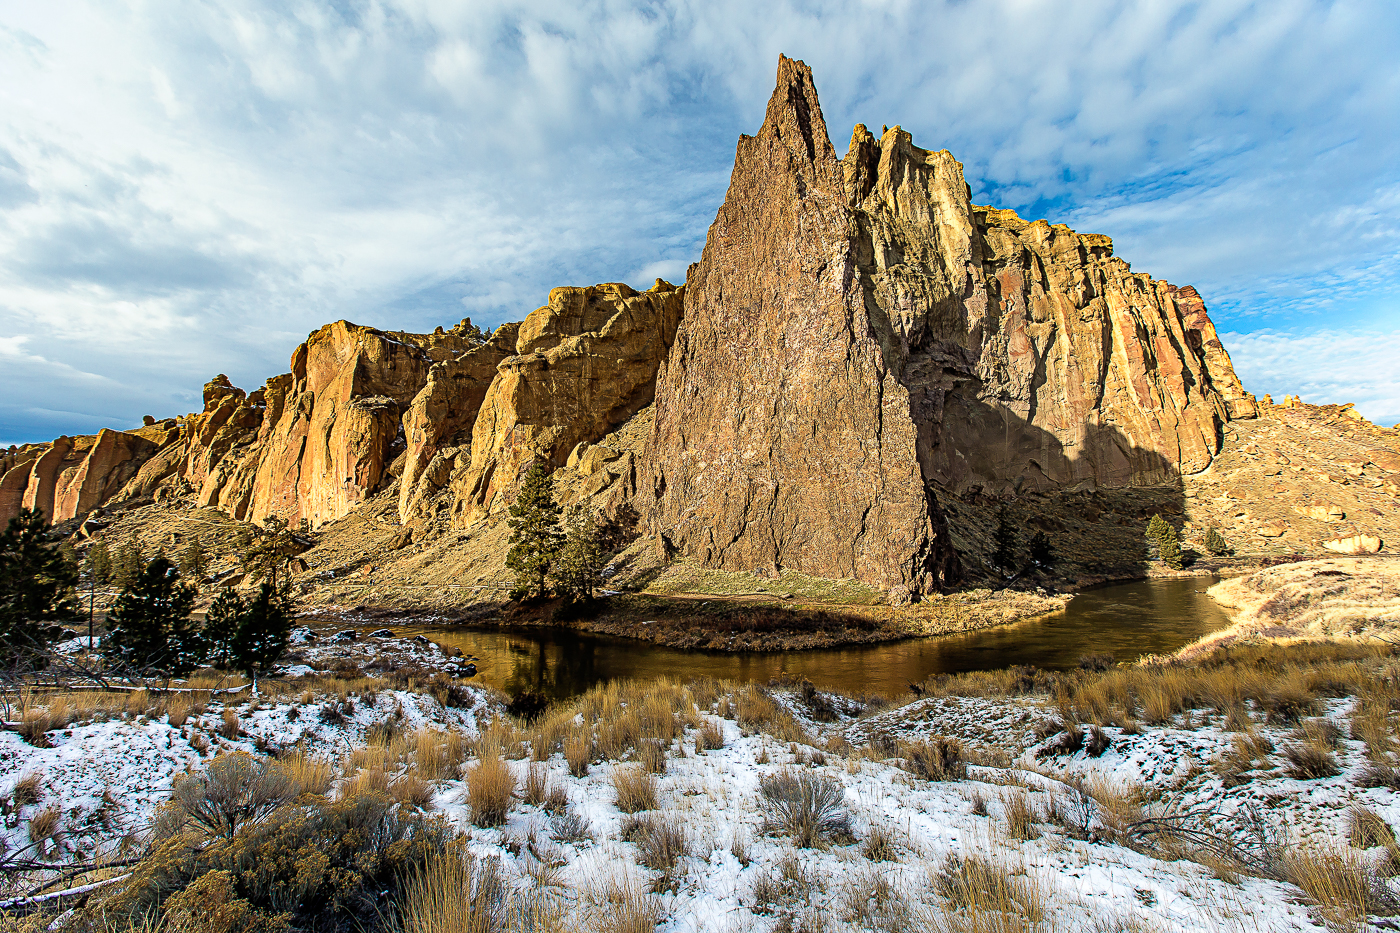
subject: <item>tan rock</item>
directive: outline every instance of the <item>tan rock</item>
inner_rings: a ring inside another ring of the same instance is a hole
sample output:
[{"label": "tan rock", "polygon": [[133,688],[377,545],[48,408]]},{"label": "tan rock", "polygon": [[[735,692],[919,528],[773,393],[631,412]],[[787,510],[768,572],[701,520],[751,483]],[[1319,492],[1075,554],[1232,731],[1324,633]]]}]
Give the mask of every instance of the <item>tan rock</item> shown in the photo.
[{"label": "tan rock", "polygon": [[675,335],[686,291],[659,280],[652,289],[640,293],[621,283],[552,289],[549,304],[531,313],[519,328],[515,355],[503,360],[482,404],[472,434],[471,468],[453,486],[459,512],[468,518],[500,507],[525,465],[537,457],[560,467],[579,443],[596,441],[654,400],[657,371]]},{"label": "tan rock", "polygon": [[1378,537],[1363,535],[1356,535],[1348,537],[1333,539],[1323,543],[1323,547],[1336,552],[1349,555],[1372,554],[1379,552],[1383,546],[1383,541]]},{"label": "tan rock", "polygon": [[1266,524],[1259,527],[1255,532],[1262,537],[1269,538],[1278,538],[1286,535],[1286,529],[1282,526],[1270,524]]},{"label": "tan rock", "polygon": [[497,329],[486,344],[469,349],[455,359],[434,364],[429,372],[427,383],[414,399],[403,419],[407,447],[400,487],[400,517],[406,521],[417,516],[429,497],[447,485],[457,458],[452,456],[450,464],[435,457],[441,447],[449,445],[469,445],[472,429],[500,363],[515,353],[519,325],[509,324]]},{"label": "tan rock", "polygon": [[1345,519],[1346,513],[1339,505],[1314,505],[1296,507],[1295,512],[1318,521],[1329,523],[1339,522]]}]

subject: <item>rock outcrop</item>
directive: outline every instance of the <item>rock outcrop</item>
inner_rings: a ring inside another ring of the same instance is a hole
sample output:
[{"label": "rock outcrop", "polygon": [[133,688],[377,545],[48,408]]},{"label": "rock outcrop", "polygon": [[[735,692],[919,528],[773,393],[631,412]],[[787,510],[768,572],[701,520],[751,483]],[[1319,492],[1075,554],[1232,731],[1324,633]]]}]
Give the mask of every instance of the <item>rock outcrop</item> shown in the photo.
[{"label": "rock outcrop", "polygon": [[466,320],[451,331],[422,335],[383,331],[339,321],[316,330],[291,356],[291,373],[269,379],[263,388],[245,396],[220,377],[205,388],[205,411],[187,420],[186,460],[178,473],[198,490],[198,502],[219,507],[236,518],[259,521],[273,515],[314,528],[344,515],[385,483],[392,460],[403,450],[402,415],[426,383],[431,366],[460,358],[477,347]]},{"label": "rock outcrop", "polygon": [[400,478],[400,516],[407,521],[427,512],[429,500],[449,483],[453,475],[469,468],[472,430],[489,388],[498,375],[497,367],[507,358],[515,355],[519,325],[512,323],[498,328],[484,345],[472,348],[456,359],[435,364],[430,369],[427,383],[414,399],[403,420],[407,448]]},{"label": "rock outcrop", "polygon": [[640,293],[622,283],[552,289],[548,304],[532,312],[519,326],[514,355],[501,361],[478,414],[472,434],[470,467],[454,485],[457,513],[465,520],[501,507],[501,492],[513,488],[524,465],[538,458],[561,467],[578,444],[596,441],[653,401],[658,370],[674,338],[683,308],[684,290],[658,279],[651,289]]},{"label": "rock outcrop", "polygon": [[139,432],[125,432],[103,429],[97,435],[59,438],[48,445],[28,445],[11,458],[0,481],[0,524],[7,522],[22,508],[40,510],[51,522],[61,522],[83,514],[113,497],[136,474],[143,463],[161,447],[173,441],[176,435],[173,424],[168,429],[161,425],[151,425]]},{"label": "rock outcrop", "polygon": [[1005,493],[1164,481],[1209,465],[1232,398],[1241,416],[1248,406],[1197,295],[1130,271],[1105,238],[971,204],[961,165],[948,153],[922,150],[897,126],[876,137],[857,125],[845,157],[839,159],[829,140],[809,69],[783,57],[764,123],[756,137],[740,137],[730,188],[687,284],[683,322],[658,383],[655,427],[649,455],[654,527],[684,553],[720,570],[790,569],[925,592],[949,582],[957,565],[943,529],[937,493]]}]

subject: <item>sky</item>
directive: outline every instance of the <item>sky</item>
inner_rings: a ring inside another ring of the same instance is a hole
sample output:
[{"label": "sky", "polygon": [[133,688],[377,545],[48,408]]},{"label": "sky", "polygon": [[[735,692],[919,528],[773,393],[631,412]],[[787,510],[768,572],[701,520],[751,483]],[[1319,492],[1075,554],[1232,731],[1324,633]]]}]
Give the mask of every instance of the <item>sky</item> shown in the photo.
[{"label": "sky", "polygon": [[942,2],[537,2],[378,0],[0,2],[0,445],[38,441],[197,410],[203,383],[219,372],[249,390],[288,368],[289,353],[312,330],[335,319],[414,332],[470,318],[486,328],[524,317],[558,284],[682,282],[725,193],[738,135],[759,128],[780,51],[811,65],[838,153],[854,124],[903,126],[923,148],[947,148],[962,161],[975,200],[1110,236],[1134,270],[1199,289],[1248,390],[1351,403],[1378,424],[1400,423],[1400,5],[1389,1]]}]

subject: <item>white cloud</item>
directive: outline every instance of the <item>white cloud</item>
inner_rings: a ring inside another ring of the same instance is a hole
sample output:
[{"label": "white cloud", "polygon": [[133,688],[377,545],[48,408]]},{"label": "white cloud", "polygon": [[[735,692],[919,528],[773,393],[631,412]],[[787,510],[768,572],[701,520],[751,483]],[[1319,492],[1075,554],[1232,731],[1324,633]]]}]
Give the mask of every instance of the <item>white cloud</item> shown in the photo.
[{"label": "white cloud", "polygon": [[1400,422],[1400,332],[1360,333],[1325,331],[1310,333],[1261,331],[1252,333],[1223,333],[1220,338],[1230,351],[1236,371],[1249,391],[1272,394],[1277,404],[1287,394],[1299,395],[1306,403],[1351,403],[1373,423],[1389,426]]},{"label": "white cloud", "polygon": [[[310,329],[335,318],[409,329],[452,323],[466,311],[485,326],[524,316],[556,285],[678,277],[698,253],[727,182],[737,134],[757,129],[780,50],[812,64],[836,146],[843,147],[852,122],[903,124],[921,145],[949,148],[964,161],[976,197],[1109,234],[1137,270],[1200,288],[1226,329],[1300,328],[1299,315],[1331,314],[1325,326],[1345,329],[1359,304],[1390,307],[1400,246],[1400,8],[1377,0],[1340,4],[1304,0],[1064,4],[995,0],[970,4],[594,0],[578,3],[433,0],[88,3],[37,4],[0,0],[0,335],[30,334],[25,351],[111,380],[101,400],[56,377],[0,367],[0,397],[27,411],[116,412],[130,421],[157,405],[188,405],[215,371],[250,386],[284,368],[291,349]],[[73,423],[0,410],[0,439],[35,438],[78,429]]]}]

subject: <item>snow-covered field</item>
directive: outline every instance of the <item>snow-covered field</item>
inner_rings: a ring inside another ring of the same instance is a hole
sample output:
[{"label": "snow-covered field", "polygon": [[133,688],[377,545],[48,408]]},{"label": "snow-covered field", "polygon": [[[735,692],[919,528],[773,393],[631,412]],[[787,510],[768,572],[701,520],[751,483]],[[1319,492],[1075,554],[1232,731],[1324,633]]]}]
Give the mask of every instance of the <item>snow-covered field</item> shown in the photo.
[{"label": "snow-covered field", "polygon": [[[1226,823],[1246,812],[1259,812],[1279,839],[1345,845],[1348,807],[1364,803],[1393,825],[1400,820],[1400,803],[1391,789],[1356,786],[1365,762],[1362,743],[1345,737],[1352,699],[1331,701],[1323,718],[1338,723],[1337,776],[1305,781],[1284,776],[1281,753],[1291,740],[1288,729],[1256,723],[1253,734],[1276,749],[1230,787],[1212,765],[1236,740],[1220,721],[1199,710],[1168,728],[1106,729],[1112,744],[1100,755],[1037,756],[1053,711],[1039,698],[930,698],[865,716],[837,698],[838,721],[816,723],[796,692],[774,694],[814,737],[810,744],[793,744],[744,729],[713,706],[702,717],[723,729],[723,748],[698,751],[693,731],[673,745],[659,784],[659,812],[684,826],[687,853],[667,876],[639,865],[636,843],[624,840],[628,817],[616,807],[612,774],[634,762],[596,762],[584,777],[573,777],[559,753],[543,763],[551,787],[562,788],[587,834],[567,839],[557,813],[518,801],[500,828],[472,826],[464,778],[435,782],[431,806],[469,836],[473,853],[497,860],[519,889],[541,889],[567,912],[603,886],[626,882],[655,889],[650,902],[664,931],[900,929],[891,918],[938,911],[937,876],[953,858],[976,857],[1003,866],[1044,905],[1044,919],[1026,929],[1207,931],[1319,929],[1322,920],[1296,887],[1208,868],[1189,860],[1163,861],[1095,832],[1075,833],[1049,819],[1052,809],[1073,796],[1070,780],[1121,792],[1143,787],[1150,807],[1204,812]],[[39,800],[5,807],[0,842],[10,856],[22,850],[64,862],[135,841],[178,775],[230,750],[269,754],[297,746],[309,754],[341,762],[379,725],[391,720],[400,731],[430,726],[474,735],[500,705],[488,692],[466,685],[467,707],[446,708],[430,695],[385,688],[339,715],[321,716],[324,698],[274,702],[238,695],[173,725],[167,717],[123,716],[49,732],[50,748],[35,748],[13,732],[0,732],[0,798],[13,802],[18,783],[37,774]],[[839,781],[853,837],[801,850],[770,825],[760,789],[761,777],[790,769]],[[936,735],[959,736],[977,760],[966,780],[929,782],[901,769],[896,744]],[[30,820],[54,804],[61,809],[57,833],[39,849],[30,840]],[[1027,805],[1039,818],[1025,840],[1008,833],[1007,809]],[[868,842],[877,835],[892,842],[894,860],[872,860]],[[507,763],[523,788],[531,762],[524,758]],[[237,715],[237,734],[226,738],[225,710]],[[1091,803],[1087,830],[1104,824]],[[1379,860],[1380,848],[1358,855]]]}]

